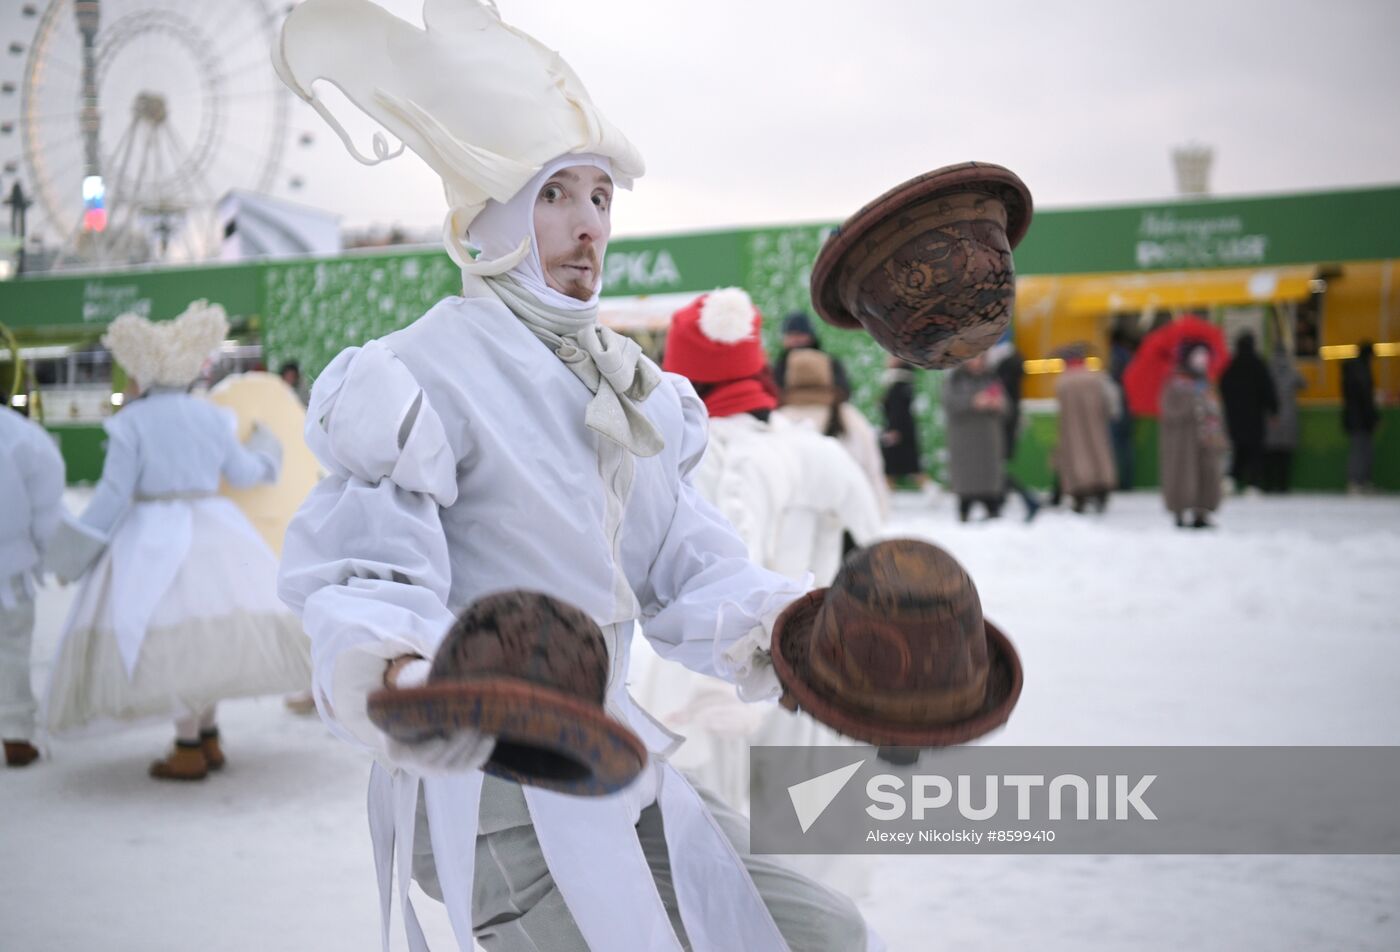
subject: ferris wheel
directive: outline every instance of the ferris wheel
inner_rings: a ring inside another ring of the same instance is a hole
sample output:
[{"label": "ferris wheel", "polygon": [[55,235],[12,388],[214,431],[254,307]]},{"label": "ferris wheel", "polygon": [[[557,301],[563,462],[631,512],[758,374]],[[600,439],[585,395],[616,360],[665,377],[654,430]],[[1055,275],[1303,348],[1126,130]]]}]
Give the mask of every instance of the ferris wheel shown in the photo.
[{"label": "ferris wheel", "polygon": [[272,69],[269,52],[285,9],[257,0],[50,0],[47,5],[25,4],[23,11],[36,26],[26,53],[15,126],[21,145],[16,159],[1,141],[7,175],[27,178],[36,216],[31,230],[86,261],[113,262],[168,258],[198,259],[216,254],[220,242],[216,205],[231,188],[269,193],[278,185],[286,149],[290,96]]}]

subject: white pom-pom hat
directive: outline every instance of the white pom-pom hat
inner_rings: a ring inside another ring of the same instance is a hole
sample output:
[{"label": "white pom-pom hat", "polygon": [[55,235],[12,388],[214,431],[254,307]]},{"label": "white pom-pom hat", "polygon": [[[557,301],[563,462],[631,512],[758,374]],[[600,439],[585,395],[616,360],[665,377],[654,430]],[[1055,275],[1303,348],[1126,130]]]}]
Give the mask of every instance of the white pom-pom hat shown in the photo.
[{"label": "white pom-pom hat", "polygon": [[171,321],[153,322],[135,314],[123,314],[113,321],[102,338],[102,344],[111,351],[115,359],[143,390],[152,386],[183,387],[191,383],[199,374],[206,360],[227,336],[229,326],[224,308],[201,299],[191,303],[184,312]]}]

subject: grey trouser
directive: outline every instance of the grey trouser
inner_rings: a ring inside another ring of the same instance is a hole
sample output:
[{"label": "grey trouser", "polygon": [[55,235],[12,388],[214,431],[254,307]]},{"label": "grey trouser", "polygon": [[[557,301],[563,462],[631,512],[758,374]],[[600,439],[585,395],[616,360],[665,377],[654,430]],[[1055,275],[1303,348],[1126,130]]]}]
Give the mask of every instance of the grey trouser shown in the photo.
[{"label": "grey trouser", "polygon": [[0,739],[15,740],[32,740],[34,732],[36,705],[31,683],[30,660],[35,614],[34,602],[19,582],[8,579],[0,579],[0,585],[13,586],[16,603],[13,608],[0,607]]},{"label": "grey trouser", "polygon": [[[483,785],[480,830],[476,843],[473,917],[475,938],[488,952],[590,952],[546,866],[519,786],[488,775]],[[860,952],[867,947],[866,926],[855,904],[848,898],[801,876],[769,857],[749,853],[749,822],[697,785],[698,792],[742,860],[778,928],[794,952]],[[689,950],[680,917],[667,855],[661,811],[655,804],[643,810],[635,830],[676,933]],[[442,896],[428,840],[427,817],[420,790],[414,845],[413,877],[428,896],[441,901]]]}]

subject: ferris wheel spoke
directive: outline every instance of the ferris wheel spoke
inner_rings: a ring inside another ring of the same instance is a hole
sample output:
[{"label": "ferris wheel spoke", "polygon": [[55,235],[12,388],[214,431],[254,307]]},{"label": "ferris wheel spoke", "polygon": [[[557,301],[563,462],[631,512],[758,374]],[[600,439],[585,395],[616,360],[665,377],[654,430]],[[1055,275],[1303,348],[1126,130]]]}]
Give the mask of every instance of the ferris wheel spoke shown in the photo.
[{"label": "ferris wheel spoke", "polygon": [[[168,124],[163,128],[165,147],[171,159],[171,172],[169,177],[175,188],[189,187],[193,190],[207,192],[200,169],[193,164],[192,157],[187,154],[172,128]],[[199,197],[191,194],[190,199]]]},{"label": "ferris wheel spoke", "polygon": [[134,124],[127,127],[112,154],[113,162],[113,176],[111,180],[113,192],[113,205],[117,204],[118,197],[125,198],[123,192],[127,167],[129,163],[134,140]]}]

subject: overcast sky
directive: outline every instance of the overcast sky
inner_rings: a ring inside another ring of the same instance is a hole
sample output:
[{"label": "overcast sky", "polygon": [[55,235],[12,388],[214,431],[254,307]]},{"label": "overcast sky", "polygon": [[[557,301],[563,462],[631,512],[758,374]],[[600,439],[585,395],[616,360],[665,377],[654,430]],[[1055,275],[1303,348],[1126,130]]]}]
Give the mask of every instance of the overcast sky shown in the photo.
[{"label": "overcast sky", "polygon": [[[1170,148],[1195,140],[1215,147],[1212,191],[1225,195],[1400,182],[1400,3],[1393,0],[1247,0],[946,2],[942,0],[710,0],[701,4],[654,0],[499,0],[504,18],[561,52],[583,79],[599,107],[644,153],[649,173],[615,205],[615,231],[624,234],[843,218],[876,194],[921,171],[969,159],[998,162],[1021,174],[1041,207],[1152,200],[1175,193]],[[295,125],[317,135],[311,149],[289,151],[287,173],[304,177],[305,188],[279,194],[342,213],[350,226],[378,222],[430,228],[442,220],[443,204],[437,179],[412,153],[371,170],[358,166],[310,109],[298,109]],[[421,0],[379,0],[386,8],[420,25]],[[359,124],[356,137],[367,144],[369,127]]]}]

